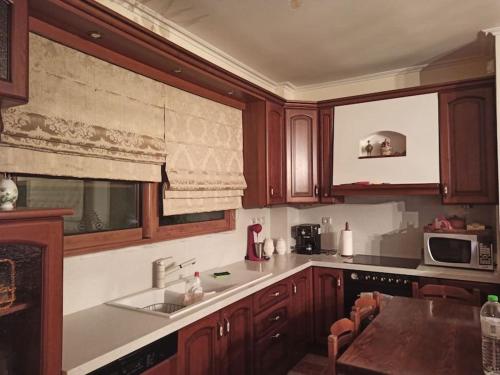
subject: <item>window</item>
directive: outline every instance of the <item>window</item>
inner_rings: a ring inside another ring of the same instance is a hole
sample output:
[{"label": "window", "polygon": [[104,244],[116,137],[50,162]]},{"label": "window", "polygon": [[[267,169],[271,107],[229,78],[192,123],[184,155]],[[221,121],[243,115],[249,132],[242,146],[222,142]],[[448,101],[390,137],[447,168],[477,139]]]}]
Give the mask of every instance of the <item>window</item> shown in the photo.
[{"label": "window", "polygon": [[140,218],[140,184],[132,182],[72,179],[66,178],[54,178],[23,176],[16,177],[19,194],[17,207],[42,208],[70,208],[74,209],[74,215],[64,217],[64,235],[74,235],[137,228],[141,227]]},{"label": "window", "polygon": [[162,226],[181,224],[186,224],[190,223],[203,222],[215,220],[220,220],[224,219],[224,211],[214,211],[212,212],[198,213],[178,215],[164,216],[160,217],[159,225]]}]

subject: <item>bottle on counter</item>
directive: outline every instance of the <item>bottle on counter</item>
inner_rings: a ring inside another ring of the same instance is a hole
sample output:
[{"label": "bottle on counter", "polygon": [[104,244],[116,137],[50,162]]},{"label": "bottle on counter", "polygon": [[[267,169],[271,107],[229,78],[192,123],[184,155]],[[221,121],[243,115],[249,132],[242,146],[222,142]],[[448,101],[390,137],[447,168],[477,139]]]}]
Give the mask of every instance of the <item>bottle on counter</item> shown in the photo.
[{"label": "bottle on counter", "polygon": [[186,292],[184,298],[184,305],[189,305],[199,301],[203,298],[204,292],[203,294],[203,289],[201,285],[201,281],[199,272],[195,272],[193,280],[186,285]]},{"label": "bottle on counter", "polygon": [[482,336],[482,360],[483,370],[486,375],[500,375],[500,304],[496,295],[488,295],[488,301],[481,307],[480,316]]}]

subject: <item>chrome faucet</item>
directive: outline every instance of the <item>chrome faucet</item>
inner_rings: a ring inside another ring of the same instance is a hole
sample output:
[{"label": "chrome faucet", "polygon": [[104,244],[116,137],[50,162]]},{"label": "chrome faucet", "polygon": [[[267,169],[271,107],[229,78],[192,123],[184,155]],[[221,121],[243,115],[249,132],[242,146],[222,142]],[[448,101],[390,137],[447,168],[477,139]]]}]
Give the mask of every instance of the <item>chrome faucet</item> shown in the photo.
[{"label": "chrome faucet", "polygon": [[170,275],[180,271],[188,266],[196,264],[196,259],[192,258],[179,264],[172,261],[173,257],[167,257],[165,258],[161,258],[155,261],[154,262],[154,282],[153,286],[157,288],[164,288],[166,284],[166,277]]}]

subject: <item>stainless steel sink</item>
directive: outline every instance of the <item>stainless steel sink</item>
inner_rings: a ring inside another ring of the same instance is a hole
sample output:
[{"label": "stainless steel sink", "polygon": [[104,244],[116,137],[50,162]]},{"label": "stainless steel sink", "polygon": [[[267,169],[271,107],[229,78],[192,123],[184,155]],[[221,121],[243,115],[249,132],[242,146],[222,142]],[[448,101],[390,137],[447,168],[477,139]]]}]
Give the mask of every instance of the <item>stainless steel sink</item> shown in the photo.
[{"label": "stainless steel sink", "polygon": [[185,313],[209,303],[226,295],[256,283],[272,275],[271,273],[265,273],[245,270],[228,276],[223,278],[214,278],[213,273],[220,270],[212,270],[200,274],[201,283],[204,293],[203,299],[187,306],[184,303],[184,296],[186,288],[186,284],[191,278],[181,279],[170,284],[164,288],[152,288],[114,300],[106,303],[117,307],[170,317],[172,318]]}]

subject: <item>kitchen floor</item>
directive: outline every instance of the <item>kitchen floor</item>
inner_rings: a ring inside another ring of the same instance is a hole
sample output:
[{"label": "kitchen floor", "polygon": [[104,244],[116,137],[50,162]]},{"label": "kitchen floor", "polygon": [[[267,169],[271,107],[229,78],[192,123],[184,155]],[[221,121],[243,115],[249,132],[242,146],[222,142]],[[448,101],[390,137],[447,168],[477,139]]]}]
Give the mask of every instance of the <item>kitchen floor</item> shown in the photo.
[{"label": "kitchen floor", "polygon": [[288,375],[324,375],[328,373],[328,365],[329,361],[327,357],[314,354],[308,354],[301,359],[301,360],[293,369],[288,372]]}]

